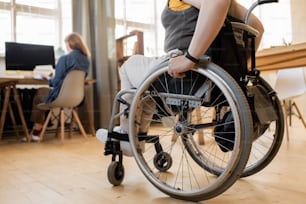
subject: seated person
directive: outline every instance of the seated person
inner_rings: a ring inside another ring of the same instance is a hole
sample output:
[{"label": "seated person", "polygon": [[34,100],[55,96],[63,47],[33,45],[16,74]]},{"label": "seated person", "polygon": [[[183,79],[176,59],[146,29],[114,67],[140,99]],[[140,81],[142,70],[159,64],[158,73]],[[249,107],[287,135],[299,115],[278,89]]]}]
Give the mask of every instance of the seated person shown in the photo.
[{"label": "seated person", "polygon": [[[184,77],[184,73],[194,67],[199,58],[204,55],[223,25],[228,14],[238,19],[243,19],[246,12],[246,9],[234,0],[215,0],[211,1],[191,0],[169,0],[162,14],[162,22],[165,29],[165,53],[177,49],[181,50],[187,54],[170,59],[168,71],[169,75],[176,78]],[[152,68],[160,62],[161,58],[153,58],[137,55],[131,57],[124,63],[120,69],[121,89],[127,89],[139,86],[142,80]],[[256,39],[256,47],[258,47],[263,31],[263,27],[260,21],[252,14],[249,20],[249,24],[260,32]],[[120,126],[115,127],[113,131],[124,134],[128,134],[128,118],[121,116],[120,121]],[[99,129],[95,135],[101,142],[105,143],[107,139],[108,131],[104,129]],[[128,156],[133,156],[128,142],[120,141],[122,152]],[[149,124],[142,123],[139,130],[140,133],[145,133]],[[130,103],[132,95],[126,95],[124,99]],[[121,103],[121,109],[126,108]]]},{"label": "seated person", "polygon": [[[87,74],[89,70],[89,62],[90,52],[83,40],[81,36],[77,33],[71,33],[65,38],[66,48],[69,53],[60,57],[56,65],[55,70],[55,76],[42,75],[42,79],[43,78],[47,79],[49,84],[50,88],[39,88],[36,93],[33,99],[32,113],[30,119],[34,124],[32,131],[31,130],[32,141],[40,141],[40,134],[45,118],[45,111],[39,109],[37,105],[41,103],[49,103],[56,99],[58,95],[64,80],[69,71],[74,70],[82,70]],[[21,139],[26,142],[27,138],[25,137]]]}]

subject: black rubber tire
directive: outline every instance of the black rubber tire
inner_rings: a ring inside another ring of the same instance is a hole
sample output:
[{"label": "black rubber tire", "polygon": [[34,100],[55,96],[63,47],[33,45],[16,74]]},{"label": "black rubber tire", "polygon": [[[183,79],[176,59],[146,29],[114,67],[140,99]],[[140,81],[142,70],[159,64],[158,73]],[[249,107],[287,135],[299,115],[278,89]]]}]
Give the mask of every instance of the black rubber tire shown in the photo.
[{"label": "black rubber tire", "polygon": [[112,161],[108,168],[108,172],[107,173],[109,182],[115,186],[117,186],[121,184],[124,178],[124,172],[125,174],[124,167],[124,166],[117,161]]},{"label": "black rubber tire", "polygon": [[[283,111],[281,103],[276,94],[271,96],[271,100],[277,115],[277,120],[273,122],[275,126],[272,128],[268,128],[267,132],[271,129],[273,132],[266,133],[261,136],[254,141],[253,142],[251,151],[248,162],[243,172],[242,177],[245,177],[253,175],[264,169],[268,165],[270,164],[277,154],[281,146],[283,140],[284,132],[284,120]],[[270,85],[262,78],[260,78],[258,83],[264,87],[270,92],[273,93],[274,91]]]},{"label": "black rubber tire", "polygon": [[[206,156],[205,159],[197,159],[197,152],[188,151],[182,140],[184,134],[178,137],[177,141],[171,142],[172,135],[175,128],[163,126],[162,118],[167,117],[182,111],[175,98],[182,96],[184,100],[193,95],[189,95],[179,93],[170,96],[167,102],[167,94],[172,93],[166,90],[161,93],[154,89],[150,88],[155,81],[163,83],[159,77],[166,80],[166,85],[161,87],[166,89],[171,86],[167,82],[168,78],[167,73],[168,68],[166,63],[161,65],[145,79],[136,92],[132,101],[129,114],[129,138],[136,162],[144,175],[153,185],[161,191],[170,196],[181,200],[196,201],[207,200],[223,193],[239,179],[243,171],[248,160],[252,144],[253,130],[252,116],[248,102],[242,90],[235,80],[225,71],[221,68],[213,63],[209,63],[191,71],[197,74],[203,75],[221,89],[222,94],[226,97],[234,115],[237,131],[234,149],[228,152],[222,153],[219,147],[215,145],[216,150],[223,154],[229,155],[220,166],[213,158],[225,158],[221,156]],[[139,126],[139,107],[146,106],[146,112],[155,111],[156,107],[160,106],[161,101],[166,107],[168,102],[171,104],[168,108],[164,108],[161,114],[154,112],[154,114],[164,115],[159,120],[158,116],[153,118],[152,127],[153,135],[157,135],[163,150],[171,155],[173,162],[172,167],[166,172],[161,172],[153,165],[154,149],[154,142],[147,141],[145,151],[139,151],[139,145],[140,139],[137,133]],[[211,172],[202,167],[202,163],[216,172],[217,176],[212,176]],[[149,106],[147,99],[155,104],[155,106]],[[154,132],[154,129],[159,123],[161,128]],[[180,120],[177,123],[184,125],[184,121]],[[182,179],[182,181],[177,182],[175,178]],[[209,149],[213,155],[214,150]],[[198,184],[189,185],[194,182]],[[155,99],[160,97],[160,101]],[[213,134],[211,138],[213,141]],[[193,144],[197,146],[200,144]]]}]

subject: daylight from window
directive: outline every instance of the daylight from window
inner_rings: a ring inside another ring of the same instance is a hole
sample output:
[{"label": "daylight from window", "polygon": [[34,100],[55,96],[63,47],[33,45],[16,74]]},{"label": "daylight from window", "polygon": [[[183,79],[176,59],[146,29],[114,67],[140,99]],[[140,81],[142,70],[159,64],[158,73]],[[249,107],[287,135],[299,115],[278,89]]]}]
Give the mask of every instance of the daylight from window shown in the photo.
[{"label": "daylight from window", "polygon": [[[116,27],[116,39],[127,34],[133,30],[139,30],[144,32],[144,39],[145,55],[150,55],[157,56],[164,53],[163,49],[164,31],[160,21],[161,12],[166,4],[167,0],[152,0],[148,1],[138,0],[116,0],[115,3]],[[261,19],[265,28],[265,32],[259,49],[288,44],[292,41],[292,37],[290,11],[290,0],[282,0],[277,3],[273,3],[260,6],[254,10],[254,14]],[[243,5],[248,8],[256,0],[237,0]]]},{"label": "daylight from window", "polygon": [[67,34],[72,31],[72,23],[71,0],[0,0],[0,21],[1,27],[0,50],[0,54],[3,55],[5,42],[12,42],[53,45],[57,49],[64,46],[63,37]]}]

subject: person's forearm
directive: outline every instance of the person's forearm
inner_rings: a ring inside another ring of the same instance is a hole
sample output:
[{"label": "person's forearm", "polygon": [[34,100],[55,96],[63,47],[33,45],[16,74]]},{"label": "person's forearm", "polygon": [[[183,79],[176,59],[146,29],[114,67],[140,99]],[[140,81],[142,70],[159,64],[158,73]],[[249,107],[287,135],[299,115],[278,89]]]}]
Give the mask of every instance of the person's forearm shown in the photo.
[{"label": "person's forearm", "polygon": [[231,0],[184,0],[184,2],[191,4],[199,9],[199,14],[197,23],[194,35],[188,49],[189,53],[195,58],[200,58],[207,50],[217,35],[224,23],[224,21],[227,15],[228,10],[230,6]]}]

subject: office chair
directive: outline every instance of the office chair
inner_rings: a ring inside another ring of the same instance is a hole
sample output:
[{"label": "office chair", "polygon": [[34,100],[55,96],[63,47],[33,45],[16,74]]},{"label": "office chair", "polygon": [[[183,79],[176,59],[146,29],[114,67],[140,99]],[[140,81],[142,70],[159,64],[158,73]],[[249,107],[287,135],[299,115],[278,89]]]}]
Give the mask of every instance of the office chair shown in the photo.
[{"label": "office chair", "polygon": [[[85,138],[87,138],[87,135],[79,118],[77,110],[77,106],[83,101],[84,97],[85,72],[80,70],[71,70],[67,75],[62,85],[60,92],[58,96],[55,100],[50,103],[42,103],[37,106],[43,110],[49,110],[49,112],[43,126],[40,136],[40,141],[42,141],[47,127],[53,114],[53,110],[59,109],[59,119],[61,131],[61,141],[64,142],[65,126],[65,113],[64,109],[72,109],[72,120],[70,124],[72,125],[74,120],[75,120],[78,126],[80,131]],[[70,126],[69,136],[71,136],[72,126]]]},{"label": "office chair", "polygon": [[[291,122],[292,109],[293,107],[297,111],[297,115],[298,117],[302,122],[306,130],[306,124],[304,119],[300,111],[300,110],[294,100],[294,98],[295,98],[302,95],[306,92],[306,83],[304,73],[304,68],[293,68],[289,69],[279,70],[277,73],[275,85],[275,90],[278,94],[279,99],[282,101],[285,117],[286,123],[286,127],[287,141],[289,141],[289,129],[288,118]],[[286,102],[287,101],[288,101],[289,99],[289,107]]]}]

